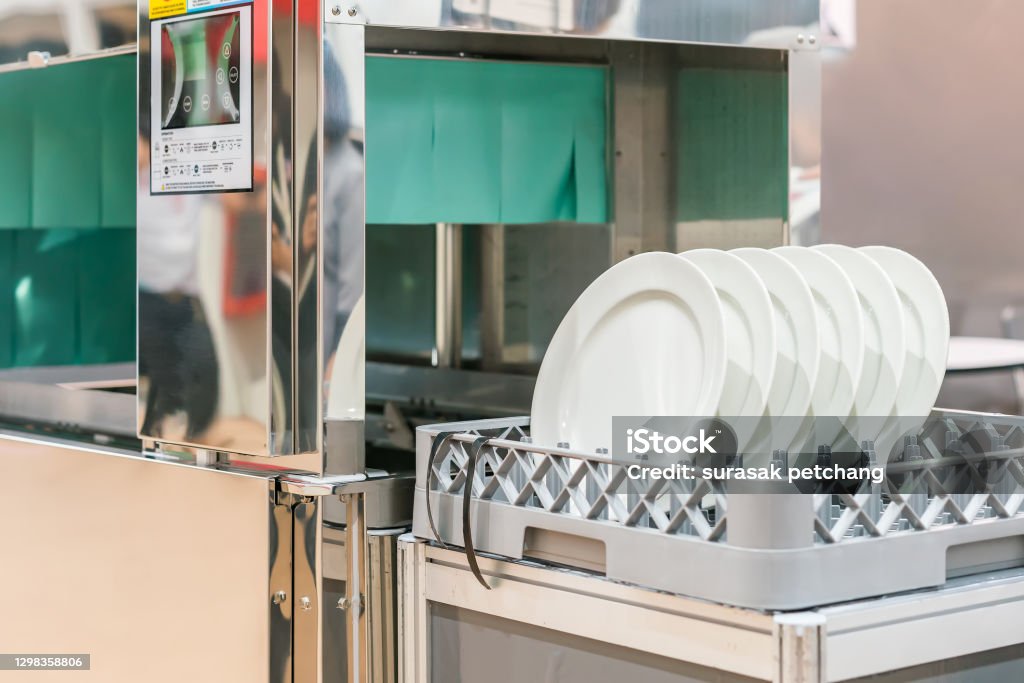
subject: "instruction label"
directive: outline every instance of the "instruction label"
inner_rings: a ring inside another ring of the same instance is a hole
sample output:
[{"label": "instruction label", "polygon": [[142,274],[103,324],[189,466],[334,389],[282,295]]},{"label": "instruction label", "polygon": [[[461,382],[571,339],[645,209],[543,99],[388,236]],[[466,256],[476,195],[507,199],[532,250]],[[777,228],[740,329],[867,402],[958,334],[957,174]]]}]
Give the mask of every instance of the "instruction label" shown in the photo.
[{"label": "instruction label", "polygon": [[251,5],[240,5],[233,8],[159,20],[152,23],[151,50],[151,194],[245,191],[252,189],[253,166],[252,155],[252,28]]},{"label": "instruction label", "polygon": [[151,20],[177,16],[188,13],[198,12],[247,3],[252,0],[149,0],[149,16]]}]

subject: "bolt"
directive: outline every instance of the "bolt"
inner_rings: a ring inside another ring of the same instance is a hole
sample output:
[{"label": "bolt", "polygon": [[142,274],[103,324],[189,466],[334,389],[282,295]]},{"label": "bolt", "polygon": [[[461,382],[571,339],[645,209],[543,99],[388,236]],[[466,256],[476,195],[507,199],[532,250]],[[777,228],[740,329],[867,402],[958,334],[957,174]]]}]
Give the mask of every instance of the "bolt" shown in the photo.
[{"label": "bolt", "polygon": [[803,34],[798,34],[797,38],[797,42],[798,44],[802,44],[805,42],[805,38]]},{"label": "bolt", "polygon": [[351,605],[351,601],[346,597],[341,597],[337,602],[336,608],[342,610],[347,610]]},{"label": "bolt", "polygon": [[286,601],[287,597],[287,593],[284,591],[278,591],[273,594],[272,600],[273,604],[278,605]]},{"label": "bolt", "polygon": [[354,7],[353,7],[348,10],[348,15],[351,17],[355,17],[358,13],[356,8]]},{"label": "bolt", "polygon": [[814,44],[816,43],[816,38],[814,35],[810,35],[808,38],[808,42],[813,45]]},{"label": "bolt", "polygon": [[304,596],[299,599],[302,611],[310,611],[312,608],[310,597]]},{"label": "bolt", "polygon": [[333,6],[331,10],[332,15],[334,16],[338,16],[341,14],[341,10],[340,6]]}]

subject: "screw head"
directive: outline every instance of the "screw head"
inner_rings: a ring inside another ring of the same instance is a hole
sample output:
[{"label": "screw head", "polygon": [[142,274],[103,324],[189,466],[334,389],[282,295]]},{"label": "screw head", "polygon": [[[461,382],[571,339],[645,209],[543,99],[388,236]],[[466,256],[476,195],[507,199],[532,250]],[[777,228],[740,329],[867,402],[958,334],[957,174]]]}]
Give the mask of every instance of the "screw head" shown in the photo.
[{"label": "screw head", "polygon": [[272,599],[273,604],[278,605],[286,601],[287,597],[287,593],[284,591],[278,591],[273,594]]},{"label": "screw head", "polygon": [[816,43],[816,38],[814,35],[810,35],[808,38],[808,42],[813,45],[814,44]]},{"label": "screw head", "polygon": [[348,10],[348,14],[351,18],[356,16],[358,12],[356,8],[353,7]]},{"label": "screw head", "polygon": [[310,611],[312,608],[312,604],[310,598],[306,596],[300,597],[300,606],[303,611]]},{"label": "screw head", "polygon": [[333,6],[331,10],[332,15],[337,16],[341,15],[341,10],[340,6]]},{"label": "screw head", "polygon": [[797,39],[797,43],[802,45],[805,41],[805,36],[802,34],[798,34]]},{"label": "screw head", "polygon": [[347,610],[351,605],[351,601],[346,597],[341,597],[337,602],[336,607],[340,610]]}]

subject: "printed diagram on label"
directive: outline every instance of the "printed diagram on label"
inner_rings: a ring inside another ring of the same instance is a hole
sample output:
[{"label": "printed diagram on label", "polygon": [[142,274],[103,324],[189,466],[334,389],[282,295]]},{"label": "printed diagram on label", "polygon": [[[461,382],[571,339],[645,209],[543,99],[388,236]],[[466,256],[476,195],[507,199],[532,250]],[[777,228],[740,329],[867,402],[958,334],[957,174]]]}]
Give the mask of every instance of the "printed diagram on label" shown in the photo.
[{"label": "printed diagram on label", "polygon": [[152,152],[151,193],[156,194],[251,190],[253,171],[252,155],[251,6],[239,6],[231,9],[152,22]]}]

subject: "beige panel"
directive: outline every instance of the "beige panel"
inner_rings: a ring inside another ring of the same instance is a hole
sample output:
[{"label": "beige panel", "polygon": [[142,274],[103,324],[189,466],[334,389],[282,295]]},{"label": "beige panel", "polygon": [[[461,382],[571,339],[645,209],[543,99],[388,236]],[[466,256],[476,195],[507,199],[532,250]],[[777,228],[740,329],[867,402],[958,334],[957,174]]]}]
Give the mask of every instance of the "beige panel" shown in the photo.
[{"label": "beige panel", "polygon": [[0,650],[9,653],[90,653],[91,672],[0,672],[0,681],[65,681],[114,683],[204,681],[257,683],[268,681],[268,572],[269,496],[267,479],[212,471],[74,447],[55,445],[0,433],[0,479],[6,484],[0,521]]}]

